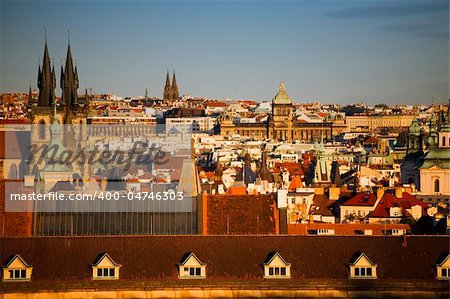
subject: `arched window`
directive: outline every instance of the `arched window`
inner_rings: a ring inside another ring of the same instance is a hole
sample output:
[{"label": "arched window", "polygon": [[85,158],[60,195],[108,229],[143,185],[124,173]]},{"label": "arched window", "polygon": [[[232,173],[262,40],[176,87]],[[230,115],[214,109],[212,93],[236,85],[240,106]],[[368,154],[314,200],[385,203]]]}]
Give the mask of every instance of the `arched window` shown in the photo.
[{"label": "arched window", "polygon": [[446,146],[445,137],[444,135],[442,138],[442,146]]},{"label": "arched window", "polygon": [[440,192],[440,183],[439,179],[435,179],[434,182],[434,192]]},{"label": "arched window", "polygon": [[13,163],[10,167],[9,178],[12,179],[18,179],[18,169],[16,165],[16,164]]},{"label": "arched window", "polygon": [[46,128],[45,121],[43,120],[41,120],[38,125],[38,138],[41,140],[45,140],[45,134],[46,136],[45,130],[46,130],[45,126]]}]

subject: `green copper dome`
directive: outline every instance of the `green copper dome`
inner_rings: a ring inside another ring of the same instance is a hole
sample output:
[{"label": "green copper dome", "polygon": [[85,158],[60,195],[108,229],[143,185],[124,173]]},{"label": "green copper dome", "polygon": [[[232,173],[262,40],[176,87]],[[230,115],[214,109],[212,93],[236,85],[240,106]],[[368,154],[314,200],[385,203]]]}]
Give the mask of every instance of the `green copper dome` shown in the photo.
[{"label": "green copper dome", "polygon": [[421,128],[416,117],[413,120],[411,125],[408,130],[409,134],[412,135],[419,136],[420,134]]},{"label": "green copper dome", "polygon": [[442,169],[450,169],[450,149],[446,148],[437,148],[432,150],[427,153],[423,160],[423,164],[420,167],[420,169],[427,169],[436,166]]},{"label": "green copper dome", "polygon": [[288,95],[285,90],[285,86],[283,82],[281,82],[279,86],[279,91],[274,98],[273,101],[274,104],[292,104],[292,101]]}]

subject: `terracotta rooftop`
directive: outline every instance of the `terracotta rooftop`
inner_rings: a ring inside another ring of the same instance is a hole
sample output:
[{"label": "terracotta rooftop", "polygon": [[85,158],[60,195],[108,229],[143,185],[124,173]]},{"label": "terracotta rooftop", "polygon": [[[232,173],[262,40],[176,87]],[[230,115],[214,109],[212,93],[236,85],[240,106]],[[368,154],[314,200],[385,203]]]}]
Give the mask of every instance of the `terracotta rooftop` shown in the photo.
[{"label": "terracotta rooftop", "polygon": [[347,201],[342,204],[341,206],[374,206],[376,202],[377,198],[375,194],[371,193],[360,193],[351,198]]}]

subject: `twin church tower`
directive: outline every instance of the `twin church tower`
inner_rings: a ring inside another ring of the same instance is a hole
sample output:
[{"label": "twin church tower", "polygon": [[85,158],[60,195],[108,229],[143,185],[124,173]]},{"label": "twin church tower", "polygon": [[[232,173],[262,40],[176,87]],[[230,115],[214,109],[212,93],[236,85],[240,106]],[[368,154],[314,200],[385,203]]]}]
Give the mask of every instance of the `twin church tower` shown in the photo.
[{"label": "twin church tower", "polygon": [[[45,40],[44,54],[42,64],[42,68],[39,64],[37,83],[39,90],[39,96],[37,106],[40,107],[52,107],[55,103],[55,98],[56,78],[54,66],[51,65],[47,42],[47,36]],[[70,40],[69,40],[66,57],[66,62],[65,67],[61,66],[60,86],[62,90],[62,99],[61,104],[69,108],[70,107],[78,106],[78,97],[77,90],[79,86],[79,82],[77,68],[73,62],[70,45]]]},{"label": "twin church tower", "polygon": [[[60,86],[62,93],[62,97],[59,103],[58,114],[62,116],[61,123],[69,124],[74,122],[68,120],[76,118],[86,116],[87,112],[87,89],[84,97],[78,97],[79,80],[77,66],[74,64],[71,51],[70,38],[69,38],[65,63],[61,65]],[[45,122],[46,124],[50,124],[49,116],[53,114],[51,109],[56,103],[55,89],[57,80],[54,66],[50,58],[47,41],[47,31],[45,34],[45,41],[44,54],[42,64],[38,68],[37,84],[39,91],[39,96],[37,102],[33,102],[31,96],[31,86],[30,89],[30,110],[33,123]],[[163,99],[166,101],[175,101],[179,99],[179,94],[178,87],[174,71],[171,83],[168,71],[167,74],[166,83],[163,93]],[[77,121],[77,124],[81,123]]]}]

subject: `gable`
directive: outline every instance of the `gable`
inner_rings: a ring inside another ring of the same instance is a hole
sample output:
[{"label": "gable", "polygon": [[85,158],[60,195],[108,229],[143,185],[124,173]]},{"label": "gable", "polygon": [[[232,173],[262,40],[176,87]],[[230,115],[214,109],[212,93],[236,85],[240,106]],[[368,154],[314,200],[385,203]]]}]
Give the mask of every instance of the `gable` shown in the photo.
[{"label": "gable", "polygon": [[97,265],[99,267],[112,267],[116,266],[114,262],[108,257],[106,257],[102,259]]},{"label": "gable", "polygon": [[9,265],[7,268],[17,268],[15,269],[22,268],[26,268],[26,266],[19,258],[15,258]]},{"label": "gable", "polygon": [[115,262],[107,253],[103,253],[105,254],[100,255],[93,264],[92,266],[101,267],[112,267],[121,266]]},{"label": "gable", "polygon": [[277,252],[269,254],[268,258],[264,264],[268,266],[289,266],[290,264],[291,263],[287,263],[281,255]]},{"label": "gable", "polygon": [[19,254],[17,254],[11,258],[4,266],[3,268],[24,268],[29,267],[31,266],[27,264]]},{"label": "gable", "polygon": [[269,264],[271,266],[284,266],[289,265],[278,255],[276,255],[271,261]]},{"label": "gable", "polygon": [[185,266],[201,266],[205,264],[203,263],[202,263],[194,253],[190,253],[184,257],[180,263],[180,265]]},{"label": "gable", "polygon": [[445,256],[444,258],[440,264],[438,264],[439,266],[447,268],[450,268],[450,254],[447,254],[446,258]]},{"label": "gable", "polygon": [[359,256],[357,254],[357,258],[350,264],[353,266],[376,266],[376,264],[371,261],[364,253],[360,253]]}]

